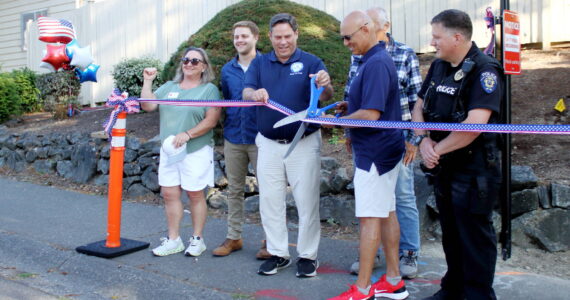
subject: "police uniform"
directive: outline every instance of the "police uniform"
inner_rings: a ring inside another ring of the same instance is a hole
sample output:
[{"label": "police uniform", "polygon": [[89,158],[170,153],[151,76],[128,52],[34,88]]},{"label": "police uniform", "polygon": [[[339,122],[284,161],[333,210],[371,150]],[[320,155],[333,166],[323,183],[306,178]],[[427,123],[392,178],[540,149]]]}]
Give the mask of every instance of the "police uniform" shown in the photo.
[{"label": "police uniform", "polygon": [[[442,242],[448,266],[448,270],[440,283],[446,299],[496,299],[492,285],[494,277],[497,252],[497,239],[491,220],[493,207],[499,196],[501,177],[499,158],[498,134],[482,133],[468,146],[441,156],[438,167],[428,171],[433,183],[443,236]],[[464,59],[457,67],[452,67],[450,63],[442,60],[433,61],[418,97],[424,99],[423,115],[426,122],[435,122],[458,123],[465,120],[469,110],[481,108],[492,110],[492,114],[489,123],[499,122],[500,105],[503,93],[504,83],[501,66],[495,59],[482,53],[474,43]],[[438,142],[448,136],[451,132],[431,131],[429,134],[431,139]]]}]

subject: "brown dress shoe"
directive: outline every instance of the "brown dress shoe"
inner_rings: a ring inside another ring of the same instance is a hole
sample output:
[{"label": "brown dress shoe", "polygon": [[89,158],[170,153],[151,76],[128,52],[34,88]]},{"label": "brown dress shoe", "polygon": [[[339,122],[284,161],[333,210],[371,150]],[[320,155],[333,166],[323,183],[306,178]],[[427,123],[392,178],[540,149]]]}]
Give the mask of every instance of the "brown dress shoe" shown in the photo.
[{"label": "brown dress shoe", "polygon": [[237,240],[227,239],[220,245],[220,246],[213,250],[213,252],[212,252],[214,256],[226,256],[235,251],[240,250],[242,249],[243,243],[242,239]]},{"label": "brown dress shoe", "polygon": [[256,254],[256,258],[259,260],[266,260],[270,258],[272,256],[267,250],[266,240],[263,240],[262,242],[262,246],[258,252]]}]

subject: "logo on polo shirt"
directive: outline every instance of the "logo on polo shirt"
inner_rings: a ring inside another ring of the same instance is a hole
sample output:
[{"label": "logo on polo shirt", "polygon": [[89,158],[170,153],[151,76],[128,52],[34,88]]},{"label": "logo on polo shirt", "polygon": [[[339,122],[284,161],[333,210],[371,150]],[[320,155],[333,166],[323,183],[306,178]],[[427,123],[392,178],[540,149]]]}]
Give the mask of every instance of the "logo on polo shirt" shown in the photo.
[{"label": "logo on polo shirt", "polygon": [[457,88],[440,85],[440,86],[437,87],[436,91],[440,93],[446,93],[444,94],[454,95],[457,89]]},{"label": "logo on polo shirt", "polygon": [[290,68],[291,72],[290,75],[295,75],[302,74],[301,71],[303,70],[304,66],[302,62],[296,62],[292,64]]}]

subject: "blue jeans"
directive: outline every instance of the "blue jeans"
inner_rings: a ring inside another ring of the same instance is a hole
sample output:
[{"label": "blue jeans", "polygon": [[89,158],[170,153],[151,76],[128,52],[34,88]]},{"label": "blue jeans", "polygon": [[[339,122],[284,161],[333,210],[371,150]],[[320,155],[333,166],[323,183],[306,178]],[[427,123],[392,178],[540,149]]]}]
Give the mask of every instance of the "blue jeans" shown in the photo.
[{"label": "blue jeans", "polygon": [[416,198],[414,190],[414,176],[413,165],[412,163],[407,166],[404,165],[402,160],[395,191],[396,201],[396,212],[400,228],[400,241],[399,246],[400,254],[406,250],[411,250],[418,253],[420,248],[419,223],[419,215],[416,203]]}]

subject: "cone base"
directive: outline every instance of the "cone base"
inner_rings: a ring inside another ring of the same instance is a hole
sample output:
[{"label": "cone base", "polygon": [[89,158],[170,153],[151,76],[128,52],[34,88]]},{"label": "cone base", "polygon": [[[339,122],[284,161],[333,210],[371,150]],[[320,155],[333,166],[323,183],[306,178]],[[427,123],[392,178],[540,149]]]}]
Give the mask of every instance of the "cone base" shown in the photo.
[{"label": "cone base", "polygon": [[86,245],[77,247],[76,251],[83,254],[105,258],[112,258],[132,253],[149,247],[150,244],[148,242],[144,242],[121,238],[120,241],[122,246],[111,248],[105,246],[106,240],[96,242]]}]

